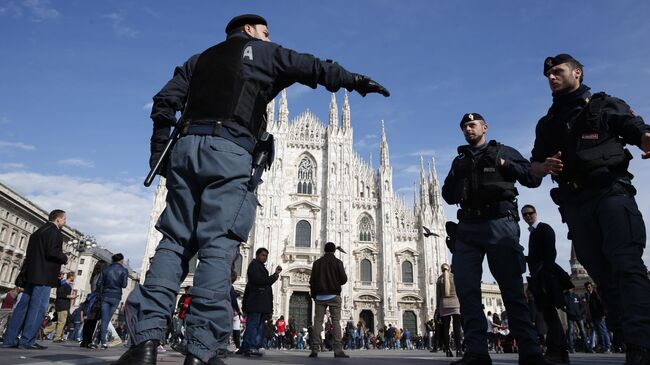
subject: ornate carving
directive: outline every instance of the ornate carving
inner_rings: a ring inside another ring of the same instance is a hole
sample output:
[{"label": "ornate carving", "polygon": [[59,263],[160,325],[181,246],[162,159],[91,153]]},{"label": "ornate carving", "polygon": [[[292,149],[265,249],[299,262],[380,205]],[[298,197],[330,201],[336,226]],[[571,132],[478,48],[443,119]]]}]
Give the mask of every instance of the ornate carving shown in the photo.
[{"label": "ornate carving", "polygon": [[310,278],[310,276],[308,273],[302,272],[294,272],[291,277],[291,282],[294,283],[308,283]]}]

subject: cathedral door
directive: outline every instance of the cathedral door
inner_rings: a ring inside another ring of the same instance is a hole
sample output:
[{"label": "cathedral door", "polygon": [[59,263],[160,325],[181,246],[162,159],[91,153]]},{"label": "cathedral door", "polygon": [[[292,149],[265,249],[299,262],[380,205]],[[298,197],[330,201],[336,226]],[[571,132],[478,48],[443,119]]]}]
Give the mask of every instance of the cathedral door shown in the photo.
[{"label": "cathedral door", "polygon": [[376,330],[374,326],[374,314],[369,310],[362,310],[360,314],[360,319],[364,326],[372,332],[375,334]]},{"label": "cathedral door", "polygon": [[412,334],[416,334],[417,332],[417,319],[416,314],[412,311],[405,311],[403,314],[402,323],[403,321],[403,328],[406,329],[408,328],[411,332]]},{"label": "cathedral door", "polygon": [[303,328],[306,328],[312,324],[312,320],[311,316],[312,310],[312,301],[308,292],[294,292],[290,299],[288,320],[295,325],[296,330],[299,331]]}]

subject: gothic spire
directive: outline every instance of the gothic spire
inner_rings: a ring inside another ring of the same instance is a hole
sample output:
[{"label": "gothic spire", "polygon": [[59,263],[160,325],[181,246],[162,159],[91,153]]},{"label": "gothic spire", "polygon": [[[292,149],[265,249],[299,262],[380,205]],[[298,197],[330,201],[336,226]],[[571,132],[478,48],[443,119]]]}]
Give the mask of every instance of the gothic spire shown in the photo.
[{"label": "gothic spire", "polygon": [[347,131],[351,128],[350,119],[350,108],[347,91],[345,91],[344,96],[344,101],[342,109],[342,116],[341,114],[342,122],[342,127],[343,131]]},{"label": "gothic spire", "polygon": [[339,128],[338,111],[338,109],[336,101],[336,95],[337,94],[333,93],[331,95],[331,99],[329,109],[329,127],[333,129]]},{"label": "gothic spire", "polygon": [[382,120],[381,123],[381,134],[380,155],[380,166],[387,166],[390,164],[389,157],[389,152],[388,145],[385,132],[384,124],[384,120]]},{"label": "gothic spire", "polygon": [[288,125],[288,117],[289,113],[287,100],[286,93],[286,89],[283,89],[281,93],[281,97],[280,101],[278,117],[278,122],[280,126],[287,125]]},{"label": "gothic spire", "polygon": [[267,115],[267,128],[270,128],[274,126],[275,120],[275,99],[272,99],[267,105],[266,111]]},{"label": "gothic spire", "polygon": [[423,208],[428,205],[428,184],[426,179],[425,178],[425,171],[424,166],[423,157],[424,156],[420,155],[420,198],[422,205]]}]

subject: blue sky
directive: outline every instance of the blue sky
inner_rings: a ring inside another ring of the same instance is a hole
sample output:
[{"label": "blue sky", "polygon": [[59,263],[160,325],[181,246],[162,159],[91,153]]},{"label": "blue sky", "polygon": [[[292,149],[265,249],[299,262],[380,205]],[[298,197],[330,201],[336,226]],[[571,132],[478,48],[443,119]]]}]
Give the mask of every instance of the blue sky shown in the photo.
[{"label": "blue sky", "polygon": [[[396,187],[410,202],[412,185],[418,178],[419,155],[436,157],[440,180],[446,175],[458,144],[464,143],[457,123],[465,112],[480,112],[489,122],[489,136],[519,149],[525,157],[530,155],[536,123],[550,105],[550,94],[541,70],[544,57],[568,51],[585,65],[585,83],[597,91],[604,90],[627,101],[637,113],[650,118],[650,41],[650,3],[643,1],[338,1],[189,1],[90,1],[0,0],[0,179],[48,210],[59,206],[70,211],[69,224],[98,237],[106,248],[124,252],[137,269],[141,259],[153,192],[140,186],[147,168],[150,131],[149,106],[152,97],[170,77],[174,67],[193,55],[224,39],[223,27],[232,16],[247,12],[260,13],[268,19],[272,40],[286,47],[337,61],[349,70],[371,76],[391,90],[391,98],[351,94],[352,121],[357,152],[378,162],[380,121],[385,120]],[[312,90],[297,84],[288,90],[290,118],[309,108],[326,121],[330,93],[322,88]],[[521,189],[521,201],[539,205],[540,218],[555,225],[559,238],[567,236],[554,207],[548,200],[548,181],[538,190]],[[632,164],[639,190],[639,204],[646,217],[650,215],[647,162],[640,161],[637,147],[631,147],[636,158]],[[567,267],[568,241],[559,239],[560,264]],[[455,207],[446,207],[447,217],[454,217]],[[528,243],[525,232],[521,244]]]}]

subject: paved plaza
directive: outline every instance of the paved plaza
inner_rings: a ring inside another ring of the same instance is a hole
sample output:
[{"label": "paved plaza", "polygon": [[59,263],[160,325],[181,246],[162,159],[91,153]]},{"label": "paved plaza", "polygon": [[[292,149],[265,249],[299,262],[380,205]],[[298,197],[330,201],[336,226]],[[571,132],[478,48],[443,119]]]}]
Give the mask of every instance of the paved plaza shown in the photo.
[{"label": "paved plaza", "polygon": [[[266,352],[265,356],[260,358],[253,357],[249,358],[234,356],[225,359],[225,363],[229,365],[245,365],[280,364],[284,365],[303,364],[370,365],[394,365],[409,364],[422,365],[426,364],[437,365],[449,364],[450,359],[445,357],[440,353],[431,353],[427,351],[414,351],[360,350],[348,351],[350,359],[334,359],[332,352],[321,353],[318,359],[308,358],[309,351],[282,351],[272,350]],[[19,365],[23,364],[40,365],[50,364],[63,365],[80,365],[109,364],[118,359],[125,347],[110,348],[106,350],[97,350],[81,349],[75,344],[54,344],[47,341],[42,343],[49,348],[45,350],[34,350],[0,349],[0,365]],[[607,365],[611,364],[622,365],[624,361],[624,354],[573,354],[571,358],[571,364],[588,365]],[[172,351],[168,351],[158,356],[158,365],[181,365],[183,361],[183,355]],[[492,354],[493,365],[517,365],[517,354]]]}]

